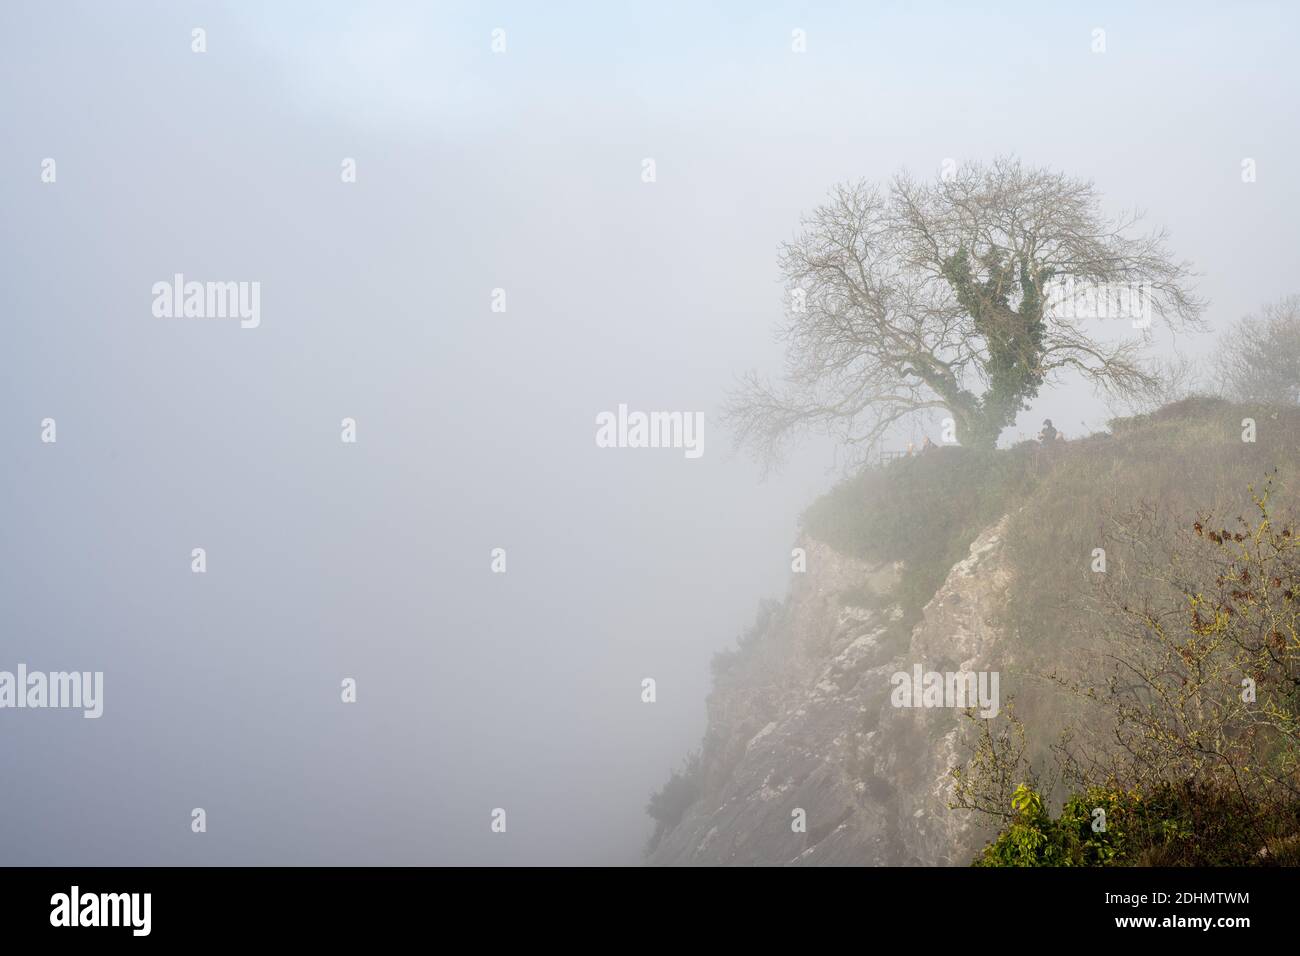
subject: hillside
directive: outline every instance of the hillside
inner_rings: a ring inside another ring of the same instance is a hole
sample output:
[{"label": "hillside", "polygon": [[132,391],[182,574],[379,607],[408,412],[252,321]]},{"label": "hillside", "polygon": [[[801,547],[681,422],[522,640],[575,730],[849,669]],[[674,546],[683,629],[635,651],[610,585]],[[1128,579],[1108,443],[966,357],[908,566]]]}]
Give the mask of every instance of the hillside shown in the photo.
[{"label": "hillside", "polygon": [[[1081,714],[1050,675],[1075,673],[1100,653],[1107,626],[1099,627],[1098,589],[1123,586],[1128,600],[1158,600],[1168,583],[1146,573],[1134,554],[1173,550],[1178,532],[1211,513],[1226,522],[1252,511],[1252,489],[1269,485],[1274,516],[1295,515],[1300,492],[1300,409],[1241,406],[1212,399],[1191,399],[1146,416],[1115,420],[1107,433],[1049,446],[1028,443],[999,452],[942,448],[868,471],[838,486],[806,510],[799,546],[807,551],[807,571],[794,574],[786,600],[766,608],[735,650],[718,656],[704,742],[654,807],[660,827],[647,861],[651,864],[966,865],[997,831],[988,818],[953,808],[952,770],[969,759],[978,724],[956,707],[896,707],[895,673],[997,673],[1001,709],[1013,707],[1025,730],[1029,760],[1046,765],[1052,744]],[[1254,419],[1254,441],[1243,441],[1243,419]],[[1106,571],[1096,571],[1097,549],[1106,550]]]}]

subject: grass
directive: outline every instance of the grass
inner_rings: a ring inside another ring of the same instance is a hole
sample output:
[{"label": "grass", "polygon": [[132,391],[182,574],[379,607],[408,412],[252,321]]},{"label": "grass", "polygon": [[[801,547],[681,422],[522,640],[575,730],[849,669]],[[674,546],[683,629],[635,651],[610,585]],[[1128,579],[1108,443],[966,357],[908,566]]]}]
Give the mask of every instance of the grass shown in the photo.
[{"label": "grass", "polygon": [[[1270,479],[1279,518],[1296,513],[1300,500],[1300,409],[1241,405],[1214,398],[1190,398],[1149,414],[1111,421],[1109,432],[1048,446],[1029,441],[1008,449],[982,452],[948,446],[858,474],[811,504],[802,518],[806,532],[840,551],[867,560],[905,562],[895,597],[905,613],[891,636],[903,648],[923,609],[981,531],[1009,514],[1004,553],[1012,574],[1001,619],[1003,668],[1025,724],[1033,730],[1030,757],[1036,764],[1049,761],[1051,745],[1077,716],[1050,684],[1035,677],[1072,664],[1091,644],[1087,597],[1101,580],[1093,569],[1094,549],[1106,550],[1108,576],[1127,575],[1114,520],[1152,504],[1170,519],[1168,527],[1185,526],[1210,511],[1229,524],[1236,516],[1253,512],[1249,491]],[[1243,418],[1255,421],[1255,442],[1243,442]]]},{"label": "grass", "polygon": [[[1107,549],[1107,575],[1125,575],[1120,548],[1112,547],[1113,519],[1152,504],[1185,525],[1209,511],[1226,520],[1251,512],[1250,488],[1269,478],[1279,517],[1295,513],[1300,499],[1300,408],[1239,405],[1212,398],[1190,398],[1149,414],[1111,421],[1109,432],[1047,446],[1031,441],[993,452],[944,446],[859,473],[812,503],[801,518],[805,532],[844,554],[872,562],[902,562],[899,583],[891,596],[904,612],[884,638],[904,646],[923,609],[981,532],[1008,514],[1005,554],[1012,572],[1003,620],[1005,657],[1020,673],[1057,666],[1082,649],[1071,644],[1089,631],[1081,598],[1097,583],[1093,549]],[[984,865],[1034,864],[1040,845],[1071,864],[1190,862],[1178,826],[1208,826],[1186,794],[1164,791],[1147,795],[1111,794],[1114,816],[1133,825],[1109,838],[1094,837],[1082,815],[1100,799],[1097,793],[1075,794],[1055,820],[1040,808],[1030,832],[1022,829],[991,848]],[[1072,717],[1046,691],[1027,682],[1016,690],[1018,711],[1039,742],[1036,760]],[[657,825],[652,845],[676,824],[700,791],[698,757],[653,798],[649,810]],[[714,679],[744,679],[739,667],[762,650],[764,636],[779,631],[784,605],[765,606],[734,651],[722,652],[714,661]],[[1296,832],[1300,811],[1270,834],[1276,862],[1298,850],[1292,842],[1273,840]],[[839,596],[845,604],[877,605],[866,587],[848,589]],[[1230,834],[1210,843],[1229,855],[1248,843]],[[1254,421],[1255,441],[1243,441],[1244,418]],[[1257,831],[1267,821],[1235,809]],[[1195,862],[1228,862],[1210,853]],[[1215,794],[1216,806],[1226,810],[1225,797]]]},{"label": "grass", "polygon": [[812,504],[801,518],[806,532],[845,554],[872,561],[903,561],[903,572],[893,596],[904,611],[902,624],[910,628],[953,566],[968,555],[970,542],[1032,489],[1040,458],[1039,450],[1026,444],[1006,451],[980,451],[946,446],[908,458],[899,459],[882,468],[866,471],[840,484]]},{"label": "grass", "polygon": [[[1109,517],[1153,501],[1169,513],[1192,518],[1206,511],[1229,515],[1250,512],[1249,488],[1271,474],[1278,501],[1300,502],[1300,408],[1250,407],[1211,398],[1190,398],[1149,415],[1112,420],[1110,432],[1045,447],[1033,441],[995,452],[943,447],[865,471],[837,485],[807,508],[801,520],[806,532],[845,554],[871,561],[902,561],[905,567],[895,595],[909,628],[980,532],[1008,513],[1007,553],[1015,573],[1008,606],[1008,624],[1015,640],[1046,645],[1060,632],[1074,593],[1092,580],[1093,549],[1107,546]],[[1256,441],[1242,442],[1242,419],[1256,421]]]}]

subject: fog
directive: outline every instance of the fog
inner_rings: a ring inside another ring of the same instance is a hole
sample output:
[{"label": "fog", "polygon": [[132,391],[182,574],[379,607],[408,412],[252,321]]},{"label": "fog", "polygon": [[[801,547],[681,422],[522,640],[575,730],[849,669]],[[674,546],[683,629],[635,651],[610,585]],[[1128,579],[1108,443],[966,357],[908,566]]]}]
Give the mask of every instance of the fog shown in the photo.
[{"label": "fog", "polygon": [[[955,5],[656,4],[630,11],[594,5],[104,4],[49,3],[0,7],[0,219],[4,231],[0,438],[8,450],[0,515],[0,670],[103,671],[103,717],[72,710],[0,710],[0,859],[9,864],[636,864],[651,827],[643,806],[703,733],[710,656],[733,642],[761,599],[785,593],[799,512],[835,479],[841,457],[827,440],[811,439],[774,475],[733,451],[717,410],[741,371],[781,372],[779,245],[835,183],[1009,153],[1094,181],[1113,208],[1140,206],[1199,270],[1214,329],[1296,288],[1295,9],[1094,4],[1075,14],[1022,3],[995,15]],[[179,273],[195,281],[260,282],[260,321],[156,317],[152,287]],[[597,447],[596,415],[619,408],[703,413],[702,451]],[[1078,382],[1042,394],[1003,441],[1030,436],[1048,415],[1069,435],[1103,427],[1109,410]],[[1212,335],[1177,342],[1192,355],[1212,352]],[[807,31],[807,53],[790,52],[794,28]],[[207,833],[191,832],[192,809],[206,810]],[[1245,157],[1257,161],[1258,181],[1241,182]],[[1096,27],[1106,29],[1106,53],[1089,50]],[[206,53],[191,51],[193,28],[206,30]],[[192,573],[192,549],[205,549],[206,572]],[[57,421],[57,442],[41,441],[45,418]],[[490,828],[495,808],[509,815],[505,834]],[[656,681],[655,703],[642,702],[642,679]]]}]

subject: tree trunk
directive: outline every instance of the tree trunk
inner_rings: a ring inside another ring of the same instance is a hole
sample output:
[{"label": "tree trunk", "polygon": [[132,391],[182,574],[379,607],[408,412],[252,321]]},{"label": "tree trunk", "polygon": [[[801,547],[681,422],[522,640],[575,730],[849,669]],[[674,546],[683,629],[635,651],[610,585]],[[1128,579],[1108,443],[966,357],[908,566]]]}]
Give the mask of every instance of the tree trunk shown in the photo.
[{"label": "tree trunk", "polygon": [[976,412],[969,414],[954,414],[957,441],[964,447],[986,450],[993,450],[1004,426],[991,415]]}]

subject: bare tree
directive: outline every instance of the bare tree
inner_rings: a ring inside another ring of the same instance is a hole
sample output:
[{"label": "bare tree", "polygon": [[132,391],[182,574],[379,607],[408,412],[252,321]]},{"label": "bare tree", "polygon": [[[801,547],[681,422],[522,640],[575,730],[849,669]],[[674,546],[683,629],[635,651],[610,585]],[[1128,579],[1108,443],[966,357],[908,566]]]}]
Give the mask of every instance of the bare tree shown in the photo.
[{"label": "bare tree", "polygon": [[1220,353],[1225,388],[1232,398],[1245,402],[1263,402],[1273,404],[1300,404],[1300,296],[1292,295],[1264,306],[1258,315],[1246,316],[1221,338]]},{"label": "bare tree", "polygon": [[927,410],[943,410],[954,419],[957,439],[964,444],[989,447],[1045,384],[1071,369],[1107,392],[1128,393],[1152,387],[1155,378],[1138,360],[1140,338],[1105,344],[1076,317],[1048,307],[1050,283],[1068,278],[1083,285],[1142,287],[1153,315],[1175,329],[1198,325],[1203,303],[1189,291],[1190,267],[1167,254],[1164,231],[1133,234],[1141,213],[1104,217],[1094,185],[1003,157],[989,166],[969,164],[931,184],[899,175],[884,189],[864,182],[836,186],[827,202],[804,219],[801,235],[781,248],[780,266],[793,291],[780,337],[787,347],[785,382],[779,387],[752,372],[745,376],[725,411],[736,438],[768,463],[778,460],[786,442],[801,430],[822,429],[866,453],[899,421]]},{"label": "bare tree", "polygon": [[1149,414],[1167,405],[1197,396],[1217,396],[1217,388],[1207,382],[1204,365],[1196,359],[1182,354],[1175,349],[1170,357],[1154,357],[1143,365],[1153,381],[1150,387],[1112,396],[1106,404],[1114,416]]}]

